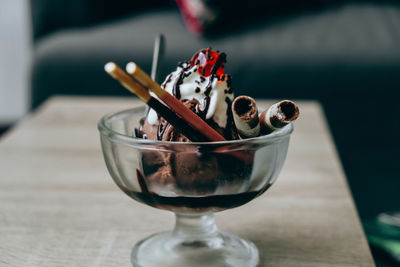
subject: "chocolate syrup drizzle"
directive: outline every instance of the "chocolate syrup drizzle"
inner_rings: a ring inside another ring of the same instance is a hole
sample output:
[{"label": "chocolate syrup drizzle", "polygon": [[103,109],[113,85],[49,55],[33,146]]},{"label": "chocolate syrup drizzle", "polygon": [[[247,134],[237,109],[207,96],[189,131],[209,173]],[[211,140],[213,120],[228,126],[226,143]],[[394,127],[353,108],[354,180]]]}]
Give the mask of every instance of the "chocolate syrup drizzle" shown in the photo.
[{"label": "chocolate syrup drizzle", "polygon": [[164,128],[162,122],[160,122],[158,126],[157,134],[157,138],[158,140],[162,140],[162,138],[166,131],[170,126],[170,123],[167,123]]},{"label": "chocolate syrup drizzle", "polygon": [[205,90],[204,93],[207,96],[209,96],[212,89],[212,85],[213,81],[216,76],[215,74],[212,74],[207,85]]},{"label": "chocolate syrup drizzle", "polygon": [[170,73],[167,77],[167,78],[162,85],[163,88],[165,88],[166,84],[167,84],[171,81],[172,75],[172,73]]},{"label": "chocolate syrup drizzle", "polygon": [[178,77],[175,81],[174,85],[173,86],[173,94],[176,98],[180,100],[181,96],[180,88],[179,88],[181,83],[182,83],[184,76],[184,71],[182,68],[182,70]]},{"label": "chocolate syrup drizzle", "polygon": [[[183,82],[183,79],[189,76],[190,76],[191,72],[185,73],[190,67],[190,66],[188,63],[184,68],[183,64],[181,65],[182,69],[180,73],[173,86],[173,94],[177,99],[181,100],[181,97],[180,86]],[[166,85],[170,80],[171,79],[167,79],[168,81],[164,84]]]},{"label": "chocolate syrup drizzle", "polygon": [[211,101],[210,97],[207,95],[203,100],[197,111],[197,114],[204,120],[206,119],[206,115],[208,111],[210,105],[210,101]]},{"label": "chocolate syrup drizzle", "polygon": [[216,74],[217,70],[225,63],[226,63],[226,55],[225,53],[221,53],[218,57],[213,67],[212,66],[211,74]]}]

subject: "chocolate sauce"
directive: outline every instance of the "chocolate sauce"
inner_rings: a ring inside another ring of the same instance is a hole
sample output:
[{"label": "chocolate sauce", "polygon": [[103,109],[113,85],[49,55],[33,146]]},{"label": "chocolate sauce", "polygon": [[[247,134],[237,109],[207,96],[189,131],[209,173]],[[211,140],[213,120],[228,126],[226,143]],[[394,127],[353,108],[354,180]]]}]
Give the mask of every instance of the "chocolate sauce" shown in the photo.
[{"label": "chocolate sauce", "polygon": [[191,71],[187,71],[189,72],[184,72],[183,75],[183,79],[190,76],[192,73]]},{"label": "chocolate sauce", "polygon": [[190,69],[191,67],[190,63],[187,61],[184,63],[186,64],[183,69],[185,70],[183,71],[186,71]]},{"label": "chocolate sauce", "polygon": [[270,117],[270,121],[272,125],[276,128],[281,128],[285,126],[286,124],[287,126],[287,122],[282,121],[282,118],[277,115],[273,115]]},{"label": "chocolate sauce", "polygon": [[181,97],[180,87],[179,89],[179,87],[183,80],[184,76],[184,70],[182,70],[178,77],[175,81],[174,85],[173,86],[173,95],[178,99],[182,98]]},{"label": "chocolate sauce", "polygon": [[205,120],[206,116],[207,113],[210,105],[211,98],[208,96],[207,96],[202,100],[202,104],[198,106],[200,107],[199,108],[197,114],[200,117],[204,120]]},{"label": "chocolate sauce", "polygon": [[216,77],[215,74],[212,74],[209,80],[209,83],[208,83],[204,92],[205,95],[208,96],[209,96],[212,89],[212,84],[215,77]]},{"label": "chocolate sauce", "polygon": [[218,69],[223,66],[226,61],[226,55],[225,53],[221,53],[218,57],[213,67],[212,66],[211,74],[216,74]]},{"label": "chocolate sauce", "polygon": [[170,123],[168,123],[164,126],[166,127],[163,127],[163,124],[160,122],[158,126],[157,134],[157,138],[158,140],[162,140],[163,136],[166,131],[170,126]]},{"label": "chocolate sauce", "polygon": [[213,209],[217,208],[219,210],[234,208],[245,204],[266,191],[270,186],[271,186],[272,185],[268,184],[260,190],[241,193],[236,194],[214,195],[199,197],[194,197],[184,196],[173,197],[161,196],[154,193],[148,192],[136,192],[128,190],[124,187],[119,186],[126,194],[134,199],[154,207],[163,209],[172,210],[180,208],[193,209]]},{"label": "chocolate sauce", "polygon": [[170,73],[167,77],[167,78],[162,85],[162,86],[164,89],[166,85],[170,82],[172,77],[172,73]]}]

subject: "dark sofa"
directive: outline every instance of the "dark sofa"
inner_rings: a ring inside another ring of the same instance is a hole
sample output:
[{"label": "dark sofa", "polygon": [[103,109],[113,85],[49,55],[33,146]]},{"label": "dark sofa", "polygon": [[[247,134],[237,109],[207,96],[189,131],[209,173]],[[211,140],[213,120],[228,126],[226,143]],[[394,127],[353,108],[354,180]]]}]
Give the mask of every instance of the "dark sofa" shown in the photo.
[{"label": "dark sofa", "polygon": [[[237,95],[244,94],[262,98],[316,99],[322,103],[348,179],[357,207],[362,219],[372,218],[380,212],[400,208],[399,132],[400,128],[399,105],[396,96],[400,86],[400,2],[382,1],[348,1],[310,2],[305,6],[295,1],[285,3],[256,10],[249,7],[223,26],[227,31],[201,37],[190,34],[184,26],[181,16],[174,2],[151,0],[139,5],[140,1],[96,1],[92,0],[74,1],[31,0],[34,31],[34,58],[32,68],[32,108],[36,107],[49,96],[55,94],[108,95],[130,95],[103,72],[104,62],[112,60],[124,66],[131,59],[150,72],[154,38],[160,32],[166,36],[166,56],[160,67],[161,77],[174,70],[178,61],[189,59],[196,49],[210,46],[226,52],[228,56],[227,70],[233,77],[233,87]],[[265,14],[254,19],[252,14]]]}]

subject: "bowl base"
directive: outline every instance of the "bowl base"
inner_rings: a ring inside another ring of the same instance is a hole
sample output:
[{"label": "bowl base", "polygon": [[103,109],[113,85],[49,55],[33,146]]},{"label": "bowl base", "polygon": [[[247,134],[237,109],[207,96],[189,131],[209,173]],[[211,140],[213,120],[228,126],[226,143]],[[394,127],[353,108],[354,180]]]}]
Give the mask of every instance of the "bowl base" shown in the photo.
[{"label": "bowl base", "polygon": [[187,266],[192,267],[203,266],[201,267],[220,266],[236,266],[240,267],[247,266],[249,267],[258,265],[259,259],[259,255],[258,250],[252,242],[230,233],[219,231],[214,236],[202,239],[188,239],[187,236],[180,236],[173,232],[169,232],[153,235],[137,243],[132,250],[131,259],[133,266],[138,267],[157,267],[161,266],[170,267]]}]

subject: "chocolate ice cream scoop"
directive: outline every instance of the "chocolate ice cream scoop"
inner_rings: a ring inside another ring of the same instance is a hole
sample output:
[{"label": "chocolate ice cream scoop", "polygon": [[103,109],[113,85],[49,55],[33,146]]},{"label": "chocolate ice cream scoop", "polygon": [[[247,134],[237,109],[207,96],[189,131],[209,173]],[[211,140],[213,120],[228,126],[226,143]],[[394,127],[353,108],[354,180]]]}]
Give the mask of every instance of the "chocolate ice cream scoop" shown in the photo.
[{"label": "chocolate ice cream scoop", "polygon": [[[234,163],[236,167],[244,165],[239,160],[232,157],[231,162],[226,163],[226,156],[223,160],[218,153],[211,153],[203,151],[198,151],[191,147],[187,147],[187,151],[181,151],[181,153],[172,153],[161,151],[153,151],[143,153],[142,161],[144,173],[148,187],[152,190],[156,191],[160,188],[173,186],[174,187],[185,188],[185,194],[211,193],[217,187],[219,183],[225,183],[236,179],[237,172],[233,171],[231,164]],[[191,142],[188,138],[181,134],[178,130],[161,116],[157,125],[152,125],[145,118],[141,120],[141,126],[138,135],[154,140],[181,142]],[[198,113],[199,101],[194,98],[193,99],[184,101],[185,106]],[[219,132],[227,136],[228,134],[213,121],[207,120],[210,125]],[[232,138],[235,132],[232,132],[228,135]]]}]

